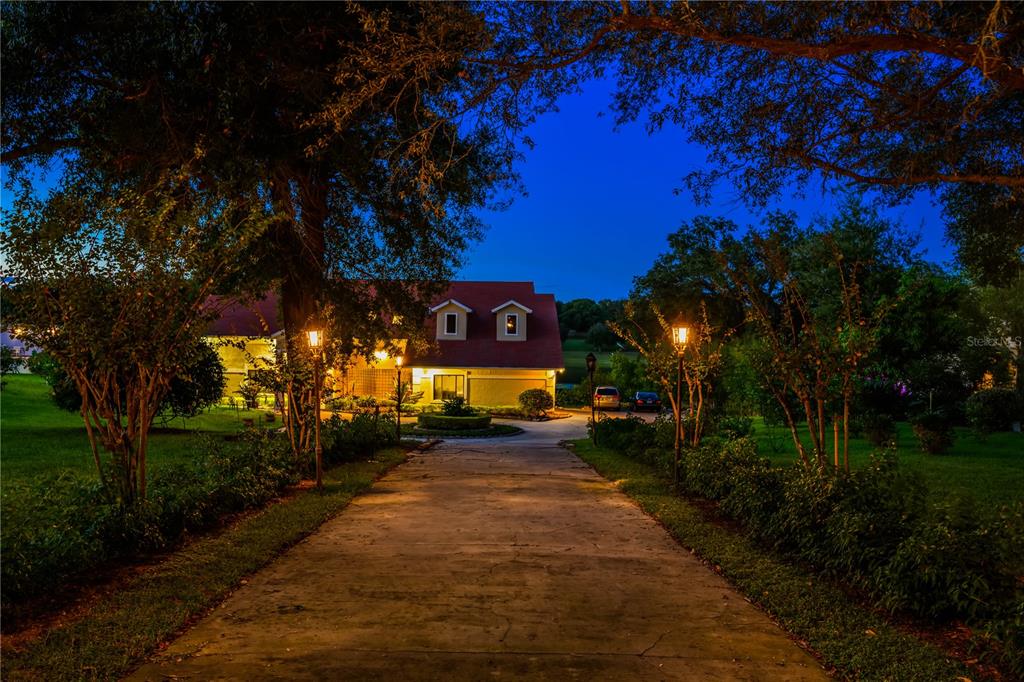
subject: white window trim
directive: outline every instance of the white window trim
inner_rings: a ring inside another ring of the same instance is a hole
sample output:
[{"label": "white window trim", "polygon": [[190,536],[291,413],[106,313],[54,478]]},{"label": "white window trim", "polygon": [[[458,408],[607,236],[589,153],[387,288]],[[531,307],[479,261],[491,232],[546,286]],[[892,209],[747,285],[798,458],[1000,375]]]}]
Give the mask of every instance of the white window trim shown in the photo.
[{"label": "white window trim", "polygon": [[[444,313],[445,315],[443,334],[449,336],[457,336],[459,332],[458,329],[458,314],[453,312]],[[454,331],[449,332],[447,323],[449,318],[454,318],[455,322]]]},{"label": "white window trim", "polygon": [[[516,313],[506,313],[505,330],[505,336],[513,336],[517,337],[520,336],[519,331],[519,315]],[[515,332],[511,334],[508,330],[508,324],[509,318],[515,318]]]}]

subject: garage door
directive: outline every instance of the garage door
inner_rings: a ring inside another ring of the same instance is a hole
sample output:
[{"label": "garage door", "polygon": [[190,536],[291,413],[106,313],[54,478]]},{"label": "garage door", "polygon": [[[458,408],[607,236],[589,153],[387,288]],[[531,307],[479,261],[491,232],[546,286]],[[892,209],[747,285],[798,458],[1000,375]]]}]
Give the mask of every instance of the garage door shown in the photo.
[{"label": "garage door", "polygon": [[526,390],[536,388],[546,388],[546,383],[543,379],[495,378],[471,378],[469,382],[469,390],[468,403],[475,405],[487,405],[491,406],[504,405],[518,405],[518,395]]}]

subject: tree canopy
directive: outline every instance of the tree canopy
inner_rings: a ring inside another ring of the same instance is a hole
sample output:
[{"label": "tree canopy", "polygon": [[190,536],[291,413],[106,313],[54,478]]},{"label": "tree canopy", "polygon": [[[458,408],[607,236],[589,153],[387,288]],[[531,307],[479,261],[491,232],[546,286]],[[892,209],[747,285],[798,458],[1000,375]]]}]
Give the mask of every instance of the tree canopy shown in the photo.
[{"label": "tree canopy", "polygon": [[[330,278],[336,301],[359,300],[373,292],[382,307],[410,308],[410,302],[431,294],[421,282],[444,281],[480,227],[470,210],[489,201],[492,188],[509,180],[510,145],[481,119],[465,120],[463,53],[480,48],[482,22],[462,6],[425,3],[379,4],[169,3],[141,4],[36,3],[7,7],[4,24],[3,160],[17,176],[31,163],[45,163],[59,153],[69,168],[88,168],[144,187],[166,174],[184,178],[206,193],[242,200],[272,218],[265,238],[239,257],[252,265],[242,280],[253,293],[275,280],[282,288],[285,324],[293,343],[303,328],[320,315],[324,282]],[[356,328],[367,316],[346,318],[346,338],[368,338],[374,330]]]},{"label": "tree canopy", "polygon": [[719,179],[730,178],[749,202],[761,206],[796,181],[853,182],[898,202],[922,187],[940,192],[952,222],[950,234],[969,263],[1003,266],[1021,262],[1024,195],[1024,15],[1017,3],[735,2],[633,2],[611,3],[570,2],[562,3],[509,3],[483,6],[500,38],[475,63],[496,73],[496,106],[523,108],[523,99],[542,109],[589,77],[612,76],[618,84],[610,106],[619,123],[645,118],[651,130],[673,124],[710,150],[711,170],[689,173],[684,184],[705,200]]}]

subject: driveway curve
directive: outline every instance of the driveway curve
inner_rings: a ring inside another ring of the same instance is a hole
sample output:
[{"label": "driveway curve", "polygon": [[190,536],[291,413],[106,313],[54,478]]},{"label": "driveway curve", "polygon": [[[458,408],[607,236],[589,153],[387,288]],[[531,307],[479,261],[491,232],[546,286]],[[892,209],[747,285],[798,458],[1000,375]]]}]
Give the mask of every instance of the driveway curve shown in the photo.
[{"label": "driveway curve", "polygon": [[453,441],[411,457],[314,534],[253,577],[208,616],[133,675],[131,679],[321,679],[474,680],[486,678],[543,679],[818,680],[826,677],[818,664],[771,621],[689,553],[620,492],[556,442],[581,435],[586,421],[578,416],[565,420],[525,425],[525,433],[503,440]]}]

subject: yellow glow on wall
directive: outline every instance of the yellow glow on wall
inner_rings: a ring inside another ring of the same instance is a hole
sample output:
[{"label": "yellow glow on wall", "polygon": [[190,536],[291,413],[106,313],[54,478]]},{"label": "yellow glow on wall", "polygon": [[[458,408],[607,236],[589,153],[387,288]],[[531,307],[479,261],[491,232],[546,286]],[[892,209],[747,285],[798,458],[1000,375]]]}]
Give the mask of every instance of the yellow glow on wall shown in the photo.
[{"label": "yellow glow on wall", "polygon": [[388,357],[388,353],[384,350],[379,350],[374,352],[375,358],[379,361],[385,361]]}]

